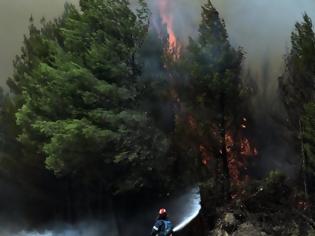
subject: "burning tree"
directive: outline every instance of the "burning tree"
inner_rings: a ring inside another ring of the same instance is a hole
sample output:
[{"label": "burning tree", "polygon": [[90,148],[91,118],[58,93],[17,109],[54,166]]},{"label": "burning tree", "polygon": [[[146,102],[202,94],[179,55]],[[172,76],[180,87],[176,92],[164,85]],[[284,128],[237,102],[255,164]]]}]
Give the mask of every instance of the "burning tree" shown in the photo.
[{"label": "burning tree", "polygon": [[234,163],[236,158],[249,152],[253,153],[256,152],[251,146],[248,139],[244,139],[240,133],[240,129],[246,128],[246,120],[242,111],[242,105],[245,98],[242,87],[243,87],[240,75],[243,56],[242,50],[232,48],[229,42],[224,22],[221,20],[217,11],[213,6],[209,0],[202,8],[202,21],[199,28],[199,37],[195,40],[191,39],[187,48],[183,53],[182,58],[178,64],[178,69],[182,71],[177,81],[178,90],[182,105],[181,116],[178,123],[184,126],[188,124],[189,129],[184,129],[186,134],[190,137],[201,159],[201,164],[213,169],[217,187],[227,201],[230,196],[231,177],[237,177],[239,173],[234,174],[233,167],[238,168]]},{"label": "burning tree", "polygon": [[170,53],[173,53],[177,46],[177,38],[174,31],[174,25],[173,16],[169,13],[170,5],[169,7],[170,1],[166,0],[160,0],[159,3],[160,15],[162,19],[162,23],[165,24],[168,36],[168,49]]}]

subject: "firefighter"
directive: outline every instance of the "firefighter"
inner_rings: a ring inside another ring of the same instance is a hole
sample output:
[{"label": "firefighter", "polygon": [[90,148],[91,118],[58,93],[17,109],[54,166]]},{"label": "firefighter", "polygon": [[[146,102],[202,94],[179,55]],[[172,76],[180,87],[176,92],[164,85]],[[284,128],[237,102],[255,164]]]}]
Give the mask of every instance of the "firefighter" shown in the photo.
[{"label": "firefighter", "polygon": [[163,208],[159,210],[159,213],[156,222],[153,227],[152,231],[151,236],[172,236],[173,234],[173,226],[172,222],[168,219],[168,215],[166,209]]}]

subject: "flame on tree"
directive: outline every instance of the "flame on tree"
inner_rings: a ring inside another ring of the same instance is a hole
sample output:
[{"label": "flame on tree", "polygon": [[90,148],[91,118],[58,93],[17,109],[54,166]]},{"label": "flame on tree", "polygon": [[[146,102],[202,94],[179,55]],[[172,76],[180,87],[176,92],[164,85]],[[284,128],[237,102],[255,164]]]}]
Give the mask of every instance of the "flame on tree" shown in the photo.
[{"label": "flame on tree", "polygon": [[171,0],[159,0],[158,3],[160,14],[161,20],[162,18],[162,22],[166,27],[167,32],[168,36],[168,39],[167,54],[171,55],[175,60],[179,58],[180,57],[181,45],[176,36],[174,28],[174,20],[173,16],[170,11],[172,2]]},{"label": "flame on tree", "polygon": [[[245,131],[248,127],[248,120],[241,111],[245,98],[240,77],[241,66],[243,55],[241,49],[235,50],[230,45],[224,23],[219,17],[218,13],[209,0],[202,8],[202,20],[199,30],[200,34],[197,40],[191,40],[186,50],[181,48],[175,34],[173,18],[169,10],[171,2],[167,0],[160,0],[159,5],[162,22],[167,29],[168,37],[165,53],[165,67],[170,85],[170,95],[176,107],[176,141],[181,149],[191,149],[200,158],[196,166],[197,170],[208,169],[210,174],[215,176],[216,182],[226,199],[230,199],[230,185],[239,186],[248,179],[247,172],[247,163],[249,158],[258,154],[256,148],[251,142]],[[183,155],[189,155],[189,150]]]},{"label": "flame on tree", "polygon": [[230,197],[230,189],[231,181],[237,183],[244,179],[243,173],[246,168],[246,158],[257,152],[250,142],[248,137],[242,134],[242,130],[246,129],[247,125],[247,121],[242,110],[242,106],[246,98],[240,76],[243,54],[241,50],[232,48],[230,45],[224,23],[220,18],[218,13],[209,0],[202,8],[202,21],[199,28],[199,36],[196,40],[190,39],[187,49],[183,51],[183,55],[177,64],[177,70],[181,71],[177,77],[177,90],[182,104],[177,127],[189,127],[189,129],[181,128],[182,134],[187,137],[185,144],[193,145],[196,152],[201,159],[199,168],[204,168],[213,169],[209,173],[215,177],[217,188],[223,195],[227,201]]}]

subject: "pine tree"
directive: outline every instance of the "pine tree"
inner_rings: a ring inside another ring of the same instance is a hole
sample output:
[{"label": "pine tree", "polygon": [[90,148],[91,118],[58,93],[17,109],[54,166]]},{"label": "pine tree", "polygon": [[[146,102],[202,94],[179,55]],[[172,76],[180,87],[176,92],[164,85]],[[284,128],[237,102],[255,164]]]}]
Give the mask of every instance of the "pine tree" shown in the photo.
[{"label": "pine tree", "polygon": [[243,55],[242,51],[233,49],[229,43],[227,34],[224,23],[220,18],[218,13],[209,0],[202,8],[202,21],[199,28],[199,37],[196,41],[191,39],[187,50],[184,54],[182,63],[188,76],[186,76],[186,80],[181,83],[185,85],[182,91],[181,96],[185,104],[190,122],[195,134],[195,144],[201,157],[205,159],[203,164],[208,164],[210,156],[214,157],[216,163],[214,168],[217,186],[221,189],[221,192],[226,200],[229,198],[230,190],[230,179],[227,152],[226,137],[229,130],[232,134],[239,127],[236,127],[241,115],[239,111],[241,106],[242,99],[240,74]]},{"label": "pine tree", "polygon": [[279,78],[279,88],[281,97],[288,113],[288,118],[290,123],[290,127],[294,130],[297,138],[299,127],[299,121],[304,111],[304,105],[311,101],[314,97],[314,77],[315,69],[314,65],[315,61],[313,56],[315,53],[315,35],[313,31],[313,25],[309,16],[305,14],[303,18],[305,20],[301,23],[296,23],[294,32],[292,32],[291,38],[292,48],[286,58],[286,62],[285,73]]},{"label": "pine tree", "polygon": [[313,26],[312,21],[309,16],[305,14],[303,17],[303,22],[297,22],[291,36],[291,41],[292,47],[289,53],[286,57],[286,65],[284,74],[279,79],[279,89],[280,95],[287,112],[287,125],[291,135],[290,140],[292,139],[296,149],[296,152],[300,154],[300,159],[301,179],[303,179],[303,186],[306,196],[308,186],[307,176],[313,175],[313,157],[312,150],[314,145],[312,141],[313,129],[313,105],[315,92],[314,82],[315,66],[314,54],[315,56],[315,34],[313,30]]},{"label": "pine tree", "polygon": [[128,1],[122,0],[86,0],[80,1],[81,11],[76,10],[73,6],[68,6],[62,20],[50,25],[54,30],[52,34],[44,24],[43,30],[33,29],[34,33],[25,42],[28,56],[16,65],[16,71],[12,87],[18,88],[17,92],[21,97],[22,105],[16,115],[18,124],[22,130],[18,140],[25,146],[29,146],[33,153],[44,158],[46,167],[60,177],[69,177],[77,182],[102,185],[103,189],[117,193],[140,190],[147,187],[157,186],[164,169],[168,167],[166,154],[168,147],[168,141],[163,133],[156,128],[148,114],[143,110],[140,93],[142,86],[139,80],[141,69],[137,61],[137,55],[147,33],[148,21],[148,11],[144,2],[140,0],[140,7],[136,14],[131,10]]}]

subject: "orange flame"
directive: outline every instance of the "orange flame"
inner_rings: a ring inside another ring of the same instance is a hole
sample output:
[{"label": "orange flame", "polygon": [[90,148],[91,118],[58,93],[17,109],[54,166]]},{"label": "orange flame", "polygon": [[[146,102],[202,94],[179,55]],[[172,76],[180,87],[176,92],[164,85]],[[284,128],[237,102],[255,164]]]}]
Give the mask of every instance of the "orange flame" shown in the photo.
[{"label": "orange flame", "polygon": [[168,36],[169,52],[174,54],[176,58],[177,57],[178,57],[179,52],[178,41],[176,35],[174,31],[174,25],[173,16],[171,15],[170,8],[171,10],[170,6],[171,0],[159,0],[159,5],[160,13],[162,20],[163,24],[165,24],[167,29]]},{"label": "orange flame", "polygon": [[[242,136],[234,137],[238,140],[234,140],[232,133],[228,132],[225,137],[227,154],[228,156],[228,162],[230,174],[232,181],[235,185],[240,185],[248,180],[248,176],[243,174],[242,172],[247,172],[247,166],[248,158],[257,156],[258,152],[256,148],[250,141],[247,137]],[[237,142],[240,142],[240,150],[238,150],[235,146]]]}]

